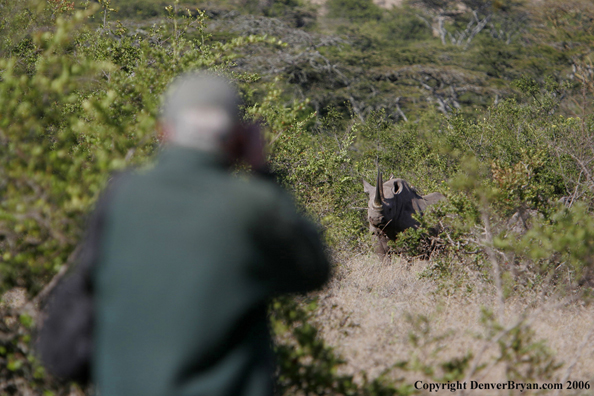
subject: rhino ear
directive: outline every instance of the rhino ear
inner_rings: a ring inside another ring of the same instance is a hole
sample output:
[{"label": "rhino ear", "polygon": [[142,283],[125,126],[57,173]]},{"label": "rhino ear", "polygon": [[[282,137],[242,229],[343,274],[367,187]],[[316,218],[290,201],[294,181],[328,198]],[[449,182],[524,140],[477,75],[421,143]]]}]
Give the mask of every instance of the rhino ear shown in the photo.
[{"label": "rhino ear", "polygon": [[364,192],[368,194],[370,194],[373,190],[374,192],[374,187],[369,183],[365,180],[363,178]]},{"label": "rhino ear", "polygon": [[440,201],[441,200],[445,199],[445,196],[438,192],[434,192],[426,195],[422,198],[429,204],[434,204]]},{"label": "rhino ear", "polygon": [[395,179],[393,186],[393,190],[394,194],[398,194],[402,193],[404,186],[405,186],[402,180],[401,179],[397,179],[396,181]]}]

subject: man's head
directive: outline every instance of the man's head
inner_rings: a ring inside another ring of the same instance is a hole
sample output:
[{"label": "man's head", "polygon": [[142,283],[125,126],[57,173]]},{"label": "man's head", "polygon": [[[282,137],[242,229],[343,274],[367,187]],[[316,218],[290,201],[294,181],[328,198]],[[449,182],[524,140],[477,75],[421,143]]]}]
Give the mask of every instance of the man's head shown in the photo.
[{"label": "man's head", "polygon": [[161,124],[164,134],[165,140],[170,143],[210,152],[220,152],[225,153],[228,142],[233,139],[240,123],[239,105],[240,101],[237,91],[227,80],[212,73],[204,72],[193,72],[178,77],[170,86],[165,95],[161,118]]}]

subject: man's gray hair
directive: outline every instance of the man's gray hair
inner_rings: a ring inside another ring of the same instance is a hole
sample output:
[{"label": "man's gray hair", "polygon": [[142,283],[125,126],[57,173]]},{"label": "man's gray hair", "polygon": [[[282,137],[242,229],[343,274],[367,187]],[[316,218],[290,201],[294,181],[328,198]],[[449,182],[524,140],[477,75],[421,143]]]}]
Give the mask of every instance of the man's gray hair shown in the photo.
[{"label": "man's gray hair", "polygon": [[239,109],[240,100],[237,91],[227,79],[210,72],[191,72],[183,75],[175,79],[166,92],[162,112],[162,120],[173,129],[172,143],[205,151],[219,151],[222,143],[229,135],[240,118]]}]

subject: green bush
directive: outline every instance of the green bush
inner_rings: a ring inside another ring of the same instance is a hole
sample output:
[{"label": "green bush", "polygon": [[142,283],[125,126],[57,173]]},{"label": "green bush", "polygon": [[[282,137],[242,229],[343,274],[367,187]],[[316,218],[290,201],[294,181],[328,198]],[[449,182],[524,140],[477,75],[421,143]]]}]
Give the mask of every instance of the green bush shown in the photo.
[{"label": "green bush", "polygon": [[371,0],[327,0],[326,5],[330,16],[336,18],[343,18],[353,22],[357,22],[371,20],[379,20],[382,16],[382,10]]},{"label": "green bush", "polygon": [[399,43],[406,42],[428,40],[433,36],[430,28],[425,22],[415,15],[415,11],[407,8],[393,8],[384,14],[380,25],[380,29],[386,41]]},{"label": "green bush", "polygon": [[315,301],[298,303],[294,298],[280,298],[274,301],[271,311],[274,331],[280,338],[276,350],[280,362],[278,370],[278,387],[277,392],[282,395],[319,395],[324,394],[337,395],[383,396],[410,395],[416,393],[411,384],[397,383],[381,376],[371,380],[364,376],[363,381],[355,381],[353,375],[344,375],[338,374],[338,369],[345,364],[344,360],[337,355],[331,347],[327,346],[318,334],[318,330],[311,323],[311,315],[317,306]]},{"label": "green bush", "polygon": [[116,4],[116,11],[114,12],[114,16],[121,19],[128,18],[143,19],[161,17],[166,15],[165,7],[169,5],[171,2],[163,1],[155,1],[151,2],[144,0],[131,0],[127,1],[120,1]]}]

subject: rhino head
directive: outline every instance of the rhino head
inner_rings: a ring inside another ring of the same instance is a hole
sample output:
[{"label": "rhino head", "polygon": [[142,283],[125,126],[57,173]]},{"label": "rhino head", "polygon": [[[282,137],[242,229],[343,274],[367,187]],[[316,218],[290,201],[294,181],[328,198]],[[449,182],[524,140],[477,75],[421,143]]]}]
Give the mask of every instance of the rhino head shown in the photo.
[{"label": "rhino head", "polygon": [[395,240],[398,233],[412,227],[418,227],[418,222],[412,217],[416,213],[422,213],[428,205],[435,203],[445,197],[439,193],[434,193],[422,196],[402,178],[391,178],[384,183],[379,168],[375,187],[363,179],[365,192],[369,195],[368,208],[368,218],[371,232],[378,237],[378,253],[383,254],[387,253],[387,240]]}]

